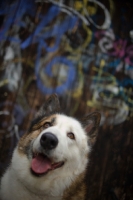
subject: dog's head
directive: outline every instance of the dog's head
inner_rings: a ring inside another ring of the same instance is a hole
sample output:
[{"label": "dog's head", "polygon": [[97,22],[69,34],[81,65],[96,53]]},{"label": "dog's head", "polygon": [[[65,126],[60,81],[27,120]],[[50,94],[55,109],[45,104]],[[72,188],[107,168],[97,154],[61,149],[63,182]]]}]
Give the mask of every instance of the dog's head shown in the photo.
[{"label": "dog's head", "polygon": [[[27,187],[31,186],[29,187],[36,189],[37,188],[42,191],[52,187],[56,184],[67,186],[73,181],[75,177],[82,173],[85,169],[89,159],[88,155],[91,147],[90,143],[94,143],[96,136],[97,128],[99,124],[100,120],[100,114],[96,112],[91,114],[87,116],[80,122],[73,118],[60,113],[60,107],[57,95],[52,95],[41,108],[37,114],[31,125],[29,132],[24,135],[20,140],[16,149],[14,153],[13,160],[14,169],[18,172],[19,179],[25,183]],[[61,179],[61,183],[59,183]]]}]

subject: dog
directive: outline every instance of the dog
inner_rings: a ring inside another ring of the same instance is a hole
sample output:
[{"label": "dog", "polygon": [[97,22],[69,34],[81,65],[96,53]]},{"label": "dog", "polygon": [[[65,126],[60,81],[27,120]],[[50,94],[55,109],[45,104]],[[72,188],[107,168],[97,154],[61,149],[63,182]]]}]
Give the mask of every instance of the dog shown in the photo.
[{"label": "dog", "polygon": [[1,200],[85,200],[87,188],[85,180],[91,147],[95,140],[100,120],[100,113],[95,112],[85,117],[80,121],[72,117],[67,116],[61,112],[58,96],[54,94],[49,97],[37,113],[31,124],[29,131],[22,136],[13,153],[11,162],[1,179],[0,190],[0,194]]}]

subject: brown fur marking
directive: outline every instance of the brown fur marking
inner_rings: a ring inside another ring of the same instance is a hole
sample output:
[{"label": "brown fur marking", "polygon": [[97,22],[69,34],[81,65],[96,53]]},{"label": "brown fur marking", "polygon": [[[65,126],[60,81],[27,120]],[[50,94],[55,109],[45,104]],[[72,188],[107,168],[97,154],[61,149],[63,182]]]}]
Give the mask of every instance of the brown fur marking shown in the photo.
[{"label": "brown fur marking", "polygon": [[[30,144],[32,140],[38,137],[38,136],[44,129],[43,127],[44,123],[53,121],[53,118],[56,118],[56,115],[51,115],[51,116],[43,118],[40,122],[34,125],[31,132],[29,133],[25,133],[20,140],[18,144],[18,150],[21,155],[24,154],[26,154],[26,150],[27,148]],[[52,124],[53,126],[56,122],[54,120],[54,124]]]},{"label": "brown fur marking", "polygon": [[62,199],[65,200],[85,200],[87,187],[86,186],[85,182],[86,170],[85,172],[78,176],[76,180],[70,185],[68,189],[65,190],[64,194]]}]

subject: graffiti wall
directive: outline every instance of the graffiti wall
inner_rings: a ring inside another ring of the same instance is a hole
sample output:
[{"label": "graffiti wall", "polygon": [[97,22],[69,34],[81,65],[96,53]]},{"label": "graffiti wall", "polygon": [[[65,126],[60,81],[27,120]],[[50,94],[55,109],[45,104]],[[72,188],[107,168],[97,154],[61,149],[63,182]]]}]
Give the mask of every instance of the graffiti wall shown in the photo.
[{"label": "graffiti wall", "polygon": [[[132,6],[127,0],[124,4],[120,1],[108,0],[103,0],[99,1],[95,0],[74,0],[70,1],[62,0],[6,0],[0,2],[0,122],[0,171],[2,172],[7,165],[11,156],[12,151],[18,140],[28,128],[37,110],[48,96],[53,93],[58,93],[64,112],[71,115],[79,118],[88,113],[97,110],[102,114],[101,125],[101,131],[106,132],[110,126],[113,131],[120,126],[122,134],[128,131],[122,127],[129,127],[128,132],[132,132],[131,126],[133,117],[133,21]],[[118,191],[114,198],[120,195]]]}]

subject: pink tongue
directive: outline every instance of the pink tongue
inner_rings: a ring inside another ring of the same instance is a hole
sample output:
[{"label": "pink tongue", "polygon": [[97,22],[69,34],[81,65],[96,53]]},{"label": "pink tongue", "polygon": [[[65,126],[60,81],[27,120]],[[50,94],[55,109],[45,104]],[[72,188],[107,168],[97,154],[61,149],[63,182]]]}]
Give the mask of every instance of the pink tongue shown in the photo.
[{"label": "pink tongue", "polygon": [[43,156],[44,155],[37,155],[36,157],[32,159],[31,166],[32,169],[35,173],[40,174],[47,172],[50,168],[51,170],[51,162],[48,158]]}]

